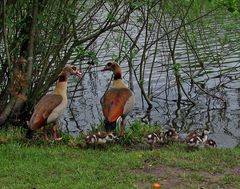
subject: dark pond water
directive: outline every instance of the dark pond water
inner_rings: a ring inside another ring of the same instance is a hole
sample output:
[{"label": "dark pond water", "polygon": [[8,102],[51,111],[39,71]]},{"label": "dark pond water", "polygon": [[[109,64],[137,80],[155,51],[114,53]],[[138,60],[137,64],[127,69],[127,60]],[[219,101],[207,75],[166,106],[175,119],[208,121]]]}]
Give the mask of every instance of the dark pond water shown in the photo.
[{"label": "dark pond water", "polygon": [[[196,63],[196,56],[188,51],[183,40],[179,39],[176,50],[175,57],[176,63],[181,65],[180,71],[182,84],[184,89],[188,95],[196,104],[191,106],[184,93],[180,105],[177,105],[177,91],[175,78],[173,72],[173,63],[169,54],[169,50],[166,39],[163,38],[157,45],[158,51],[154,45],[149,49],[146,61],[144,73],[144,85],[146,92],[148,88],[148,82],[154,55],[156,56],[154,61],[153,72],[151,79],[151,92],[153,107],[151,114],[151,123],[158,123],[165,128],[174,127],[181,133],[184,134],[190,130],[210,127],[213,133],[209,136],[216,141],[219,147],[234,147],[240,142],[240,125],[239,121],[240,115],[240,87],[239,83],[240,69],[240,52],[234,49],[240,49],[239,44],[235,41],[223,46],[219,44],[218,39],[222,34],[220,31],[218,35],[211,33],[211,29],[209,29],[209,43],[211,44],[207,51],[200,51],[200,54],[203,58],[205,67],[204,70]],[[86,64],[81,65],[82,71],[86,73],[80,82],[75,79],[71,79],[68,87],[69,99],[69,107],[62,117],[61,122],[62,128],[65,132],[69,132],[76,135],[80,132],[85,132],[96,126],[102,119],[102,112],[100,104],[100,100],[111,80],[111,73],[100,72],[104,64],[110,60],[120,52],[118,46],[113,42],[117,35],[110,33],[104,35],[91,47],[97,54],[99,65],[94,67],[90,70],[87,69],[88,65]],[[146,104],[143,99],[139,88],[135,78],[133,80],[134,90],[136,97],[136,105],[134,110],[128,118],[129,123],[141,119],[147,108]],[[141,60],[142,49],[133,60],[133,67],[139,77],[139,64]],[[129,70],[125,59],[121,64],[123,69],[124,80],[128,84],[129,76]],[[191,85],[190,72],[196,74],[193,80],[199,84]],[[141,47],[144,39],[138,42],[139,47]],[[224,104],[220,98],[225,99],[226,103],[225,109]],[[236,33],[234,31],[231,36],[234,40]],[[106,43],[106,36],[111,39]],[[216,57],[212,56],[216,53]],[[200,48],[202,44],[197,47]],[[76,63],[77,65],[83,63]],[[215,60],[220,57],[221,59]]]}]

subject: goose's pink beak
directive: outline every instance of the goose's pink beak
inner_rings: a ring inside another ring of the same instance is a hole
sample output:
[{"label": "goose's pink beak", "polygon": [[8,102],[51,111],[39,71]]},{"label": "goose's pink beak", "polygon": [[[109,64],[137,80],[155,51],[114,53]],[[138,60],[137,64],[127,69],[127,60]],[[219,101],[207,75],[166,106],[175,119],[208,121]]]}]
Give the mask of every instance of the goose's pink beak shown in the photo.
[{"label": "goose's pink beak", "polygon": [[77,77],[81,78],[82,74],[78,69],[75,74]]}]

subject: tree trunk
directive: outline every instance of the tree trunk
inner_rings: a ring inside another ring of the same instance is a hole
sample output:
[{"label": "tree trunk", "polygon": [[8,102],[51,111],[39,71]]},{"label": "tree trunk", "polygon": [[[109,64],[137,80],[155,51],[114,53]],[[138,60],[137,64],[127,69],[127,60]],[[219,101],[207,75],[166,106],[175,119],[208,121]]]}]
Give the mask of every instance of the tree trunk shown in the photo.
[{"label": "tree trunk", "polygon": [[[34,45],[34,41],[37,21],[38,9],[38,0],[33,0],[32,9],[32,13],[29,17],[25,18],[28,19],[32,18],[30,24],[30,26],[26,26],[26,27],[22,33],[22,37],[26,37],[21,46],[20,58],[19,59],[16,63],[13,78],[12,77],[13,82],[10,83],[10,91],[12,91],[11,95],[10,100],[3,110],[0,115],[0,125],[4,124],[8,117],[10,116],[13,111],[15,116],[21,109],[26,99],[26,95],[28,88],[29,85],[31,81],[32,71],[33,59]],[[27,63],[27,66],[26,70],[23,69],[23,65],[25,64]],[[10,62],[10,56],[7,56],[8,62]],[[28,55],[27,62],[25,59],[26,54]],[[6,43],[5,46],[8,51],[7,45]],[[9,69],[10,67],[10,63],[9,63]],[[28,30],[29,27],[29,32]],[[27,48],[26,46],[27,43]]]}]

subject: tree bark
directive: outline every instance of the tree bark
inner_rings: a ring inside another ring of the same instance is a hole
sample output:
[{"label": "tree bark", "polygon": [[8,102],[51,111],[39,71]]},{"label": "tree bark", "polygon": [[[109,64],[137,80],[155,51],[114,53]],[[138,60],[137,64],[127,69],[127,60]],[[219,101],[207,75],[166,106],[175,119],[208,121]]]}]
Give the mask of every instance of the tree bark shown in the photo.
[{"label": "tree bark", "polygon": [[[27,66],[26,73],[22,72],[28,84],[30,83],[32,74],[33,57],[34,47],[34,41],[36,29],[38,10],[38,0],[33,0],[32,9],[32,18],[30,26],[31,27],[25,26],[31,30],[28,32],[25,33],[29,33],[29,37],[27,38],[28,42],[27,51],[28,56],[27,61]],[[19,98],[19,96],[26,96],[27,91],[29,85],[24,85],[21,89],[20,91],[16,91],[19,93],[18,96],[11,94],[10,100],[3,110],[0,115],[0,126],[1,124],[2,126],[13,111],[16,116],[16,112],[21,109],[23,105],[25,100],[23,98]],[[25,51],[24,47],[27,41],[23,41],[23,43],[21,47],[21,53],[20,51],[21,56],[25,56],[24,50]],[[11,66],[10,57],[7,56],[8,60],[9,67]],[[15,87],[12,81],[10,85],[11,87],[12,88],[16,88]],[[8,47],[6,43],[4,48],[8,49]],[[16,75],[12,76],[15,77],[14,79],[16,80]],[[24,71],[22,70],[16,70],[19,71]]]}]

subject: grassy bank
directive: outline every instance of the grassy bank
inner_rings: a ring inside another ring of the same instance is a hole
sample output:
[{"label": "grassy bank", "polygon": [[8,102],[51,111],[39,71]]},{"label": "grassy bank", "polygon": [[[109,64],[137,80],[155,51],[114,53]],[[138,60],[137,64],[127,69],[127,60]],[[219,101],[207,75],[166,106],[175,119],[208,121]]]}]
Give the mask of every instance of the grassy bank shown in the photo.
[{"label": "grassy bank", "polygon": [[240,148],[228,149],[203,149],[191,151],[187,150],[184,144],[167,145],[152,151],[146,148],[137,148],[115,144],[102,149],[91,149],[81,148],[78,144],[79,139],[71,139],[71,137],[61,143],[49,143],[29,141],[25,140],[22,134],[18,132],[16,134],[0,133],[0,188],[18,189],[29,188],[44,189],[49,188],[53,189],[70,188],[68,189],[79,188],[102,188],[106,189],[117,188],[151,188],[151,184],[156,182],[161,184],[161,188],[215,188],[240,188]]}]

